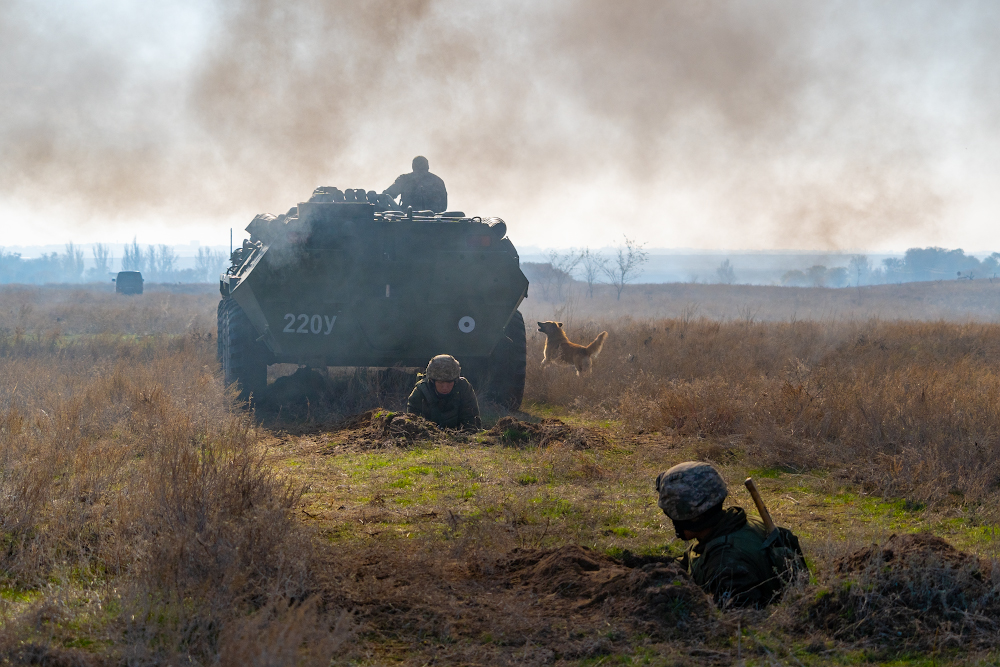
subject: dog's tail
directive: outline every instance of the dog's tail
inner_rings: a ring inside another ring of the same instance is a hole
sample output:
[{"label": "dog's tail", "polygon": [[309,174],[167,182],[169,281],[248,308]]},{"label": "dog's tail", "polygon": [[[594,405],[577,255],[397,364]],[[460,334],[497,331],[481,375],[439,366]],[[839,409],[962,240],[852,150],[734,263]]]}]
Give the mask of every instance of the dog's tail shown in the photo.
[{"label": "dog's tail", "polygon": [[604,343],[608,335],[609,334],[605,331],[599,334],[596,339],[585,348],[587,352],[588,357],[595,358],[601,351]]}]

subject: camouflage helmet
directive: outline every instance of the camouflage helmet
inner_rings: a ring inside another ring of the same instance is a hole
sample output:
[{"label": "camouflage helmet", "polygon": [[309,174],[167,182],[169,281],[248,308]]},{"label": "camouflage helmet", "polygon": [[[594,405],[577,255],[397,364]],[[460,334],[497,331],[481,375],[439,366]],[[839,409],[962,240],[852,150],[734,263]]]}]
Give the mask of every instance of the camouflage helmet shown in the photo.
[{"label": "camouflage helmet", "polygon": [[687,521],[698,517],[724,500],[728,494],[726,483],[718,472],[708,463],[690,461],[679,464],[660,474],[656,480],[656,488],[659,494],[658,505],[668,517],[676,521]]},{"label": "camouflage helmet", "polygon": [[429,171],[429,163],[426,157],[422,156],[416,156],[412,161],[411,166],[414,171]]},{"label": "camouflage helmet", "polygon": [[442,354],[436,356],[431,359],[426,369],[426,377],[433,381],[453,382],[461,376],[461,368],[459,363],[453,356],[446,354]]}]

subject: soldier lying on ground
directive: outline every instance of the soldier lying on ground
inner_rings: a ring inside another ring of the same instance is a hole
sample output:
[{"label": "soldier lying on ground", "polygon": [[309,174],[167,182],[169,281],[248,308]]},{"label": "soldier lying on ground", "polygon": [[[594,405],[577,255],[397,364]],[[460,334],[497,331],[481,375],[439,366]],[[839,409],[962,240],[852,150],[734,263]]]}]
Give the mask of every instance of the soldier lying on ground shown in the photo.
[{"label": "soldier lying on ground", "polygon": [[438,213],[447,211],[447,193],[445,185],[442,179],[436,175],[429,172],[429,162],[424,156],[416,156],[412,162],[412,172],[399,176],[392,185],[382,192],[391,198],[402,197],[399,206],[404,210],[408,207],[412,207],[414,211],[428,210]]},{"label": "soldier lying on ground", "polygon": [[671,468],[656,478],[656,489],[659,495],[658,505],[672,521],[678,538],[695,541],[678,561],[701,588],[712,595],[719,607],[763,607],[779,597],[786,585],[805,570],[805,563],[796,537],[788,529],[776,528],[766,535],[763,523],[748,517],[741,507],[722,508],[729,489],[721,476],[710,464],[699,462],[685,462]]},{"label": "soldier lying on ground", "polygon": [[436,355],[430,361],[424,375],[418,375],[418,381],[408,399],[406,413],[420,415],[444,428],[481,428],[480,412],[475,392],[467,379],[461,376],[461,368],[458,361],[450,355]]}]

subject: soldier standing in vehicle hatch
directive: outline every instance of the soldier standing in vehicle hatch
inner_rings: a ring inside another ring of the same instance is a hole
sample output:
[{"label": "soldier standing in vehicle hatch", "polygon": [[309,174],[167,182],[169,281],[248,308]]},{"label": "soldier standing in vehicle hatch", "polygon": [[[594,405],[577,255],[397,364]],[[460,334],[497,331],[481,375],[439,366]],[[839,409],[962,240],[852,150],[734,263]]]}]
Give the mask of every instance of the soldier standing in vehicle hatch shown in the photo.
[{"label": "soldier standing in vehicle hatch", "polygon": [[405,210],[409,206],[415,211],[429,210],[438,213],[447,211],[447,193],[445,185],[442,179],[436,175],[429,172],[429,164],[427,158],[418,155],[412,162],[412,172],[399,176],[392,185],[383,192],[394,200],[401,196],[400,207]]}]

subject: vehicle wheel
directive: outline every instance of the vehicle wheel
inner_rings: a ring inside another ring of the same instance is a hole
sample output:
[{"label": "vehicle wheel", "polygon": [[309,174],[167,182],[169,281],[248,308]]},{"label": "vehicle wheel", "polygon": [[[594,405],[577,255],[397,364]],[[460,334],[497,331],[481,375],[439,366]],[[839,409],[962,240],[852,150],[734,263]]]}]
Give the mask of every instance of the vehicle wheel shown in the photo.
[{"label": "vehicle wheel", "polygon": [[233,298],[224,298],[220,304],[218,339],[225,384],[239,383],[240,399],[249,400],[261,397],[267,385],[267,361],[269,352],[265,345],[257,341],[257,333],[244,312]]},{"label": "vehicle wheel", "polygon": [[226,307],[226,299],[221,299],[217,308],[217,334],[216,338],[217,342],[217,361],[221,366],[223,358],[223,344],[224,318]]},{"label": "vehicle wheel", "polygon": [[482,396],[510,410],[515,410],[520,407],[524,393],[526,366],[526,335],[523,315],[516,310],[504,330],[504,336],[498,343],[484,365],[483,372],[478,378],[482,386],[482,390],[477,389]]}]

